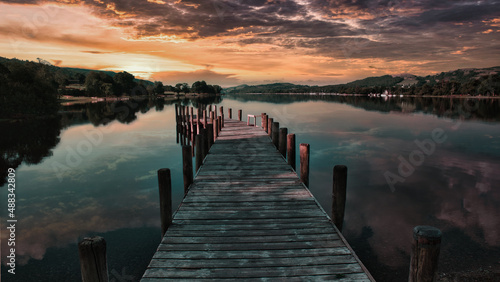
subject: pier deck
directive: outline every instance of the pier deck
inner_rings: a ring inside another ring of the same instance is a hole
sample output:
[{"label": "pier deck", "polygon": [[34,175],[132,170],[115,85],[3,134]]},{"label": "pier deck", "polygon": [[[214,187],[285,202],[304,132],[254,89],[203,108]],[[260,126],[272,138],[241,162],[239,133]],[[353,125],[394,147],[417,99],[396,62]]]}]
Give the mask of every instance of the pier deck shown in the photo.
[{"label": "pier deck", "polygon": [[208,154],[186,196],[174,216],[173,220],[142,278],[143,282],[168,280],[177,281],[199,280],[208,281],[233,280],[248,281],[374,281],[327,215],[271,142],[266,132],[260,127],[248,126],[243,122],[226,119],[224,127]]}]

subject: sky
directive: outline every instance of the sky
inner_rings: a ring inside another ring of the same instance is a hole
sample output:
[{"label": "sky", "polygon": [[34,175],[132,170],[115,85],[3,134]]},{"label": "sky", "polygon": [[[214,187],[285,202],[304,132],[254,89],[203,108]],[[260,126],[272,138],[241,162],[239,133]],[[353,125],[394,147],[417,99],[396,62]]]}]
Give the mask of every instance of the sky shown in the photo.
[{"label": "sky", "polygon": [[130,72],[137,77],[172,84],[202,80],[225,87],[243,84],[260,84],[282,82],[312,85],[322,85],[343,83],[371,76],[406,73],[425,75],[463,68],[491,67],[500,65],[500,0],[481,1],[441,0],[406,0],[398,1],[376,0],[176,0],[0,0],[0,56],[36,61],[38,57],[58,66]]}]

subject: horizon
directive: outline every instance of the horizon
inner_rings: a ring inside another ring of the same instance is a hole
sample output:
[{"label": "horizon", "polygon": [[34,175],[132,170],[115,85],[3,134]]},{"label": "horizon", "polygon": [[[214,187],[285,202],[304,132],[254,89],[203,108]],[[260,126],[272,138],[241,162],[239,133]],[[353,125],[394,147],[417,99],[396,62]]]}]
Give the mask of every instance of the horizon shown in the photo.
[{"label": "horizon", "polygon": [[37,57],[44,59],[56,66],[118,72],[126,71],[139,78],[171,85],[181,81],[191,83],[201,80],[227,88],[244,84],[253,85],[276,83],[288,83],[319,86],[341,84],[368,77],[406,73],[423,76],[460,69],[487,68],[500,65],[500,44],[497,39],[500,31],[499,1],[468,2],[460,1],[441,3],[426,0],[397,3],[393,1],[329,1],[307,0],[286,1],[199,1],[195,0],[179,1],[148,0],[126,3],[115,0],[85,1],[48,1],[16,0],[12,1],[0,1],[0,7],[4,15],[0,21],[0,56],[35,61]]}]

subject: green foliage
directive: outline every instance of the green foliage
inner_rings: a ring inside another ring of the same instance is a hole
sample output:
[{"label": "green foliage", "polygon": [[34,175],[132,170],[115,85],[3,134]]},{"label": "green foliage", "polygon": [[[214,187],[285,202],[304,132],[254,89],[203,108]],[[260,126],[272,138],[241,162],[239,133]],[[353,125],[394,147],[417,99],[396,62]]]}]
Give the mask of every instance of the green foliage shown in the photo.
[{"label": "green foliage", "polygon": [[49,116],[56,114],[59,107],[57,90],[58,86],[54,73],[51,71],[50,66],[43,64],[31,62],[24,62],[17,60],[13,60],[0,63],[0,118],[19,118]]}]

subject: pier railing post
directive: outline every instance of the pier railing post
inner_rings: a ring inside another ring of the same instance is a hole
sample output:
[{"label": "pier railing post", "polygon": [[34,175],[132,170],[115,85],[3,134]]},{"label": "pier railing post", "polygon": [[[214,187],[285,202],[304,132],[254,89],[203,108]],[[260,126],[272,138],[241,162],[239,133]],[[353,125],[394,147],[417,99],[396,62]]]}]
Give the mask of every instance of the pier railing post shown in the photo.
[{"label": "pier railing post", "polygon": [[184,194],[187,194],[189,187],[193,182],[193,170],[191,146],[183,146],[182,148],[183,162],[183,170],[184,190]]},{"label": "pier railing post", "polygon": [[203,143],[202,137],[199,133],[195,138],[195,172],[197,172],[201,166],[202,162],[202,148],[203,146],[202,141]]},{"label": "pier railing post", "polygon": [[295,134],[288,134],[287,137],[287,160],[289,165],[295,170],[296,168],[296,152],[295,148],[296,144],[295,139]]},{"label": "pier railing post", "polygon": [[217,119],[218,131],[220,133],[222,129],[222,118],[220,115]]},{"label": "pier railing post", "polygon": [[271,137],[272,139],[272,130],[273,118],[268,118],[268,121],[267,132],[270,138]]},{"label": "pier railing post", "polygon": [[288,132],[287,128],[280,128],[279,133],[279,151],[286,160],[287,152],[287,136]]},{"label": "pier railing post", "polygon": [[305,143],[301,143],[300,146],[300,179],[303,184],[307,187],[309,187],[309,161],[310,149],[310,145]]},{"label": "pier railing post", "polygon": [[272,142],[276,148],[277,149],[279,149],[279,122],[273,122],[272,127]]},{"label": "pier railing post", "polygon": [[340,232],[342,232],[345,210],[346,194],[347,172],[347,167],[343,165],[335,165],[333,169],[333,176],[332,199],[332,218],[334,223]]},{"label": "pier railing post", "polygon": [[232,119],[232,108],[230,108],[229,107],[228,112],[229,119]]},{"label": "pier railing post", "polygon": [[241,121],[242,119],[242,110],[240,110],[242,109],[238,110],[238,120]]},{"label": "pier railing post", "polygon": [[82,279],[83,282],[108,282],[108,271],[106,257],[106,242],[103,237],[95,236],[97,237],[85,238],[79,242],[78,246]]},{"label": "pier railing post", "polygon": [[172,220],[172,208],[171,185],[171,174],[170,169],[166,168],[162,168],[157,171],[159,188],[160,209],[161,223],[161,233],[163,237],[168,228],[171,224]]},{"label": "pier railing post", "polygon": [[208,153],[209,148],[208,147],[208,137],[207,130],[205,129],[201,129],[200,135],[202,136],[202,161],[204,160]]},{"label": "pier railing post", "polygon": [[416,226],[413,230],[412,252],[411,256],[409,282],[429,282],[436,281],[437,270],[440,248],[442,234],[440,230],[434,227],[428,226]]},{"label": "pier railing post", "polygon": [[267,114],[263,116],[262,119],[262,126],[266,133],[268,132],[268,118]]},{"label": "pier railing post", "polygon": [[214,135],[213,128],[213,124],[207,124],[207,135],[208,145],[208,149],[209,151],[214,142]]},{"label": "pier railing post", "polygon": [[[265,125],[265,119],[266,113],[261,113],[261,127],[264,128],[265,128],[264,123]],[[267,119],[266,120],[267,122]]]},{"label": "pier railing post", "polygon": [[220,110],[221,124],[221,128],[224,127],[224,115],[223,106],[220,106]]}]

